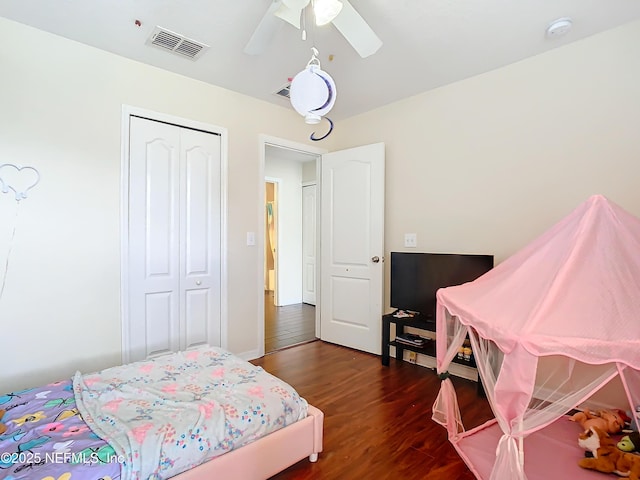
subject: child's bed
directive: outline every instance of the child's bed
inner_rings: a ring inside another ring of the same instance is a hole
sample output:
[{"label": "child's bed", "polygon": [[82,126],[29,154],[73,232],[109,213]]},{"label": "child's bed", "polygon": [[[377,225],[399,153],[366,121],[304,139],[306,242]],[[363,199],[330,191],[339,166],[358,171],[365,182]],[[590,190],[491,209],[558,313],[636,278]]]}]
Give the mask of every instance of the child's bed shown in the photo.
[{"label": "child's bed", "polygon": [[0,437],[0,479],[108,480],[157,479],[173,477],[177,480],[191,480],[209,478],[265,479],[306,457],[314,462],[322,448],[323,414],[300,397],[292,387],[263,370],[219,348],[205,347],[84,375],[77,373],[74,379],[0,396],[0,408],[6,411],[2,421],[8,428]]}]

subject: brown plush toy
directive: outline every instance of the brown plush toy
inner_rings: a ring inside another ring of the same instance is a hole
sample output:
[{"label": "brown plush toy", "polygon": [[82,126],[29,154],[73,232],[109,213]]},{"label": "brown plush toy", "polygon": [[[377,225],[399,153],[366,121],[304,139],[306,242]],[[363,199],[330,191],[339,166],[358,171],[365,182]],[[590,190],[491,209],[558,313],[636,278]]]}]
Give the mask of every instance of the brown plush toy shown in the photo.
[{"label": "brown plush toy", "polygon": [[[7,429],[7,426],[3,423],[0,422],[0,431],[0,435],[4,433]],[[4,415],[6,412],[5,410],[1,409],[0,410],[0,421],[1,421],[4,416]]]},{"label": "brown plush toy", "polygon": [[630,419],[623,410],[617,409],[598,410],[592,413],[588,408],[583,411],[575,414],[569,420],[579,423],[585,431],[589,430],[593,425],[610,434],[620,433]]},{"label": "brown plush toy", "polygon": [[615,441],[605,432],[598,427],[592,426],[590,429],[579,435],[578,444],[583,448],[589,451],[593,454],[593,458],[583,458],[578,463],[579,466],[586,469],[590,469],[605,473],[614,473],[620,476],[629,478],[629,480],[640,480],[640,455],[624,452],[618,449]]}]

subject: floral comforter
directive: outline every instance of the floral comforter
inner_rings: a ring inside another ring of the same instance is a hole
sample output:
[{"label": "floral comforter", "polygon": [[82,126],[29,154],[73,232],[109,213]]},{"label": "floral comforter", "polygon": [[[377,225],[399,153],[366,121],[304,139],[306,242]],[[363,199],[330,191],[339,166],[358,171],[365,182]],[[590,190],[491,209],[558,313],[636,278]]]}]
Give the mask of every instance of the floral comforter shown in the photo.
[{"label": "floral comforter", "polygon": [[0,480],[116,480],[120,478],[121,464],[125,459],[117,456],[113,448],[91,431],[78,412],[70,380],[48,384],[42,387],[8,393],[0,396],[0,409],[6,411],[1,421],[8,428],[0,437]]},{"label": "floral comforter", "polygon": [[198,349],[182,352],[105,370],[89,375],[76,374],[72,382],[78,409],[88,426],[114,449],[114,458],[122,460],[121,478],[125,480],[160,479],[171,477],[203,462],[304,418],[307,414],[307,402],[290,386],[276,377],[220,348],[204,347]]}]

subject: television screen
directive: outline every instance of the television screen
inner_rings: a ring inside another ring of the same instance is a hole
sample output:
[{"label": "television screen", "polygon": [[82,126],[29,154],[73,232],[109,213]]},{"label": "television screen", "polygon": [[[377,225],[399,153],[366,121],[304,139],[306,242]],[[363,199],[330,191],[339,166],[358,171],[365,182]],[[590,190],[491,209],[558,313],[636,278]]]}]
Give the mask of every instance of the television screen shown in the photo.
[{"label": "television screen", "polygon": [[492,268],[494,261],[493,255],[458,254],[449,254],[406,252],[391,252],[390,277],[390,306],[395,309],[408,310],[418,312],[427,319],[435,319],[436,301],[436,292],[439,288],[461,284],[474,280]]}]

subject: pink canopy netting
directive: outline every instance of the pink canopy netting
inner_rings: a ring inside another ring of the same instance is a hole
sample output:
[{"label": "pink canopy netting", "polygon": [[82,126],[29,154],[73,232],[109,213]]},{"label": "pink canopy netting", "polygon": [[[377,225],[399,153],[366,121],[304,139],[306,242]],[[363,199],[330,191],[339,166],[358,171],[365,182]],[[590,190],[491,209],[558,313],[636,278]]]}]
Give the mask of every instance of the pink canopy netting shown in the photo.
[{"label": "pink canopy netting", "polygon": [[[527,246],[475,281],[438,290],[437,329],[437,361],[439,373],[445,372],[466,335],[470,336],[478,369],[503,436],[498,445],[492,479],[525,478],[522,440],[528,435],[550,424],[617,376],[621,378],[630,407],[640,402],[640,229],[640,220],[600,195],[595,195]],[[434,407],[434,419],[448,428],[450,439],[455,442],[463,429],[453,387],[446,379]]]}]

